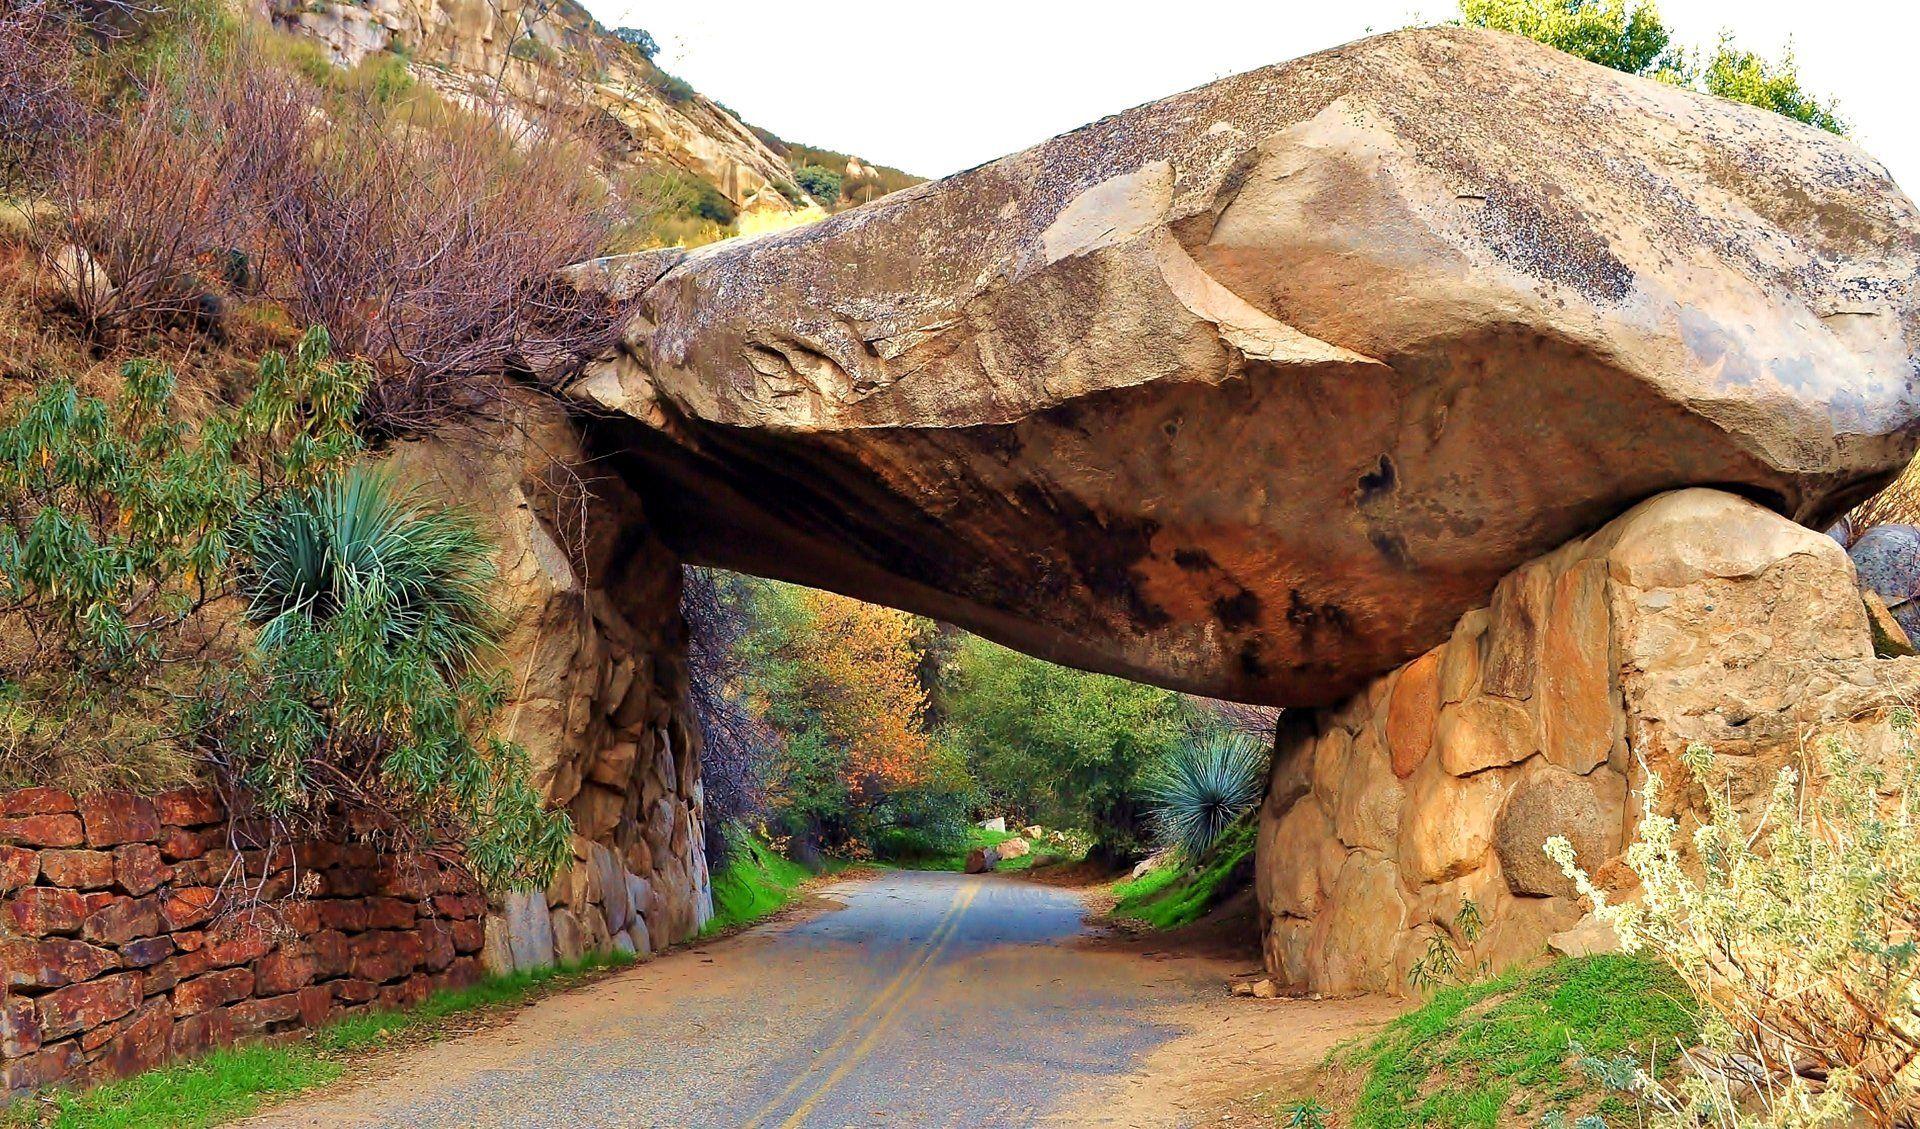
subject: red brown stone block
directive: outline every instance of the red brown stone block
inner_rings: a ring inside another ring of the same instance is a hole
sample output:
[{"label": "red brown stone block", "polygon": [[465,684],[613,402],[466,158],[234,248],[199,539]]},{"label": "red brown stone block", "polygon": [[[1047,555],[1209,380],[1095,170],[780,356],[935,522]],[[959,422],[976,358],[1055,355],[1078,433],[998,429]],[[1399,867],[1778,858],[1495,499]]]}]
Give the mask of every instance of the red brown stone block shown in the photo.
[{"label": "red brown stone block", "polygon": [[472,918],[450,922],[449,930],[456,952],[462,954],[477,953],[484,945],[484,920]]},{"label": "red brown stone block", "polygon": [[185,861],[199,858],[225,842],[224,830],[217,827],[197,830],[169,827],[164,830],[159,842],[159,847],[164,858],[175,861]]},{"label": "red brown stone block", "polygon": [[172,1015],[164,1000],[152,1000],[143,1005],[132,1020],[126,1023],[107,1045],[105,1052],[95,1064],[97,1072],[114,1077],[125,1077],[160,1065],[168,1056],[170,1035],[173,1027]]},{"label": "red brown stone block", "polygon": [[86,842],[81,819],[71,814],[46,814],[0,819],[0,841],[27,846],[64,848],[81,846]]},{"label": "red brown stone block", "polygon": [[0,1067],[0,1081],[8,1091],[18,1091],[38,1088],[69,1079],[83,1064],[78,1045],[68,1042],[45,1047],[36,1053],[9,1061]]},{"label": "red brown stone block", "polygon": [[179,828],[191,828],[222,822],[226,816],[225,805],[213,789],[188,787],[166,791],[154,796],[154,804],[161,822]]},{"label": "red brown stone block", "polygon": [[4,967],[7,985],[16,988],[55,988],[91,979],[121,966],[123,957],[110,950],[76,940],[5,938],[0,940],[0,967]]},{"label": "red brown stone block", "polygon": [[113,851],[113,867],[114,881],[127,893],[138,896],[150,893],[171,878],[172,871],[165,861],[159,848],[150,844],[141,843],[124,845]]},{"label": "red brown stone block", "polygon": [[0,1001],[0,1054],[8,1058],[15,1058],[35,1052],[42,1043],[41,1029],[38,1008],[33,1000],[19,996],[9,996]]},{"label": "red brown stone block", "polygon": [[373,981],[355,978],[334,980],[329,985],[336,999],[345,1005],[364,1004],[376,999],[380,986]]},{"label": "red brown stone block", "polygon": [[315,903],[319,919],[324,927],[351,933],[362,932],[368,928],[368,910],[364,899],[328,899]]},{"label": "red brown stone block", "polygon": [[268,954],[274,947],[272,916],[264,911],[254,911],[223,920],[208,931],[204,951],[211,966],[216,967],[248,963]]},{"label": "red brown stone block", "polygon": [[289,947],[262,957],[254,965],[256,992],[269,995],[291,992],[311,985],[318,976],[317,962],[312,953],[296,947]]},{"label": "red brown stone block", "polygon": [[201,1013],[178,1019],[174,1022],[168,1043],[168,1051],[171,1056],[181,1058],[196,1056],[214,1047],[232,1042],[234,1037],[234,1024],[227,1008],[215,1007]]},{"label": "red brown stone block", "polygon": [[160,924],[169,932],[175,932],[212,919],[219,900],[219,891],[211,887],[186,887],[174,889],[162,898],[159,909]]},{"label": "red brown stone block", "polygon": [[87,842],[94,847],[113,846],[125,843],[154,841],[160,837],[161,823],[158,811],[153,801],[134,793],[122,791],[110,791],[91,794],[81,799],[79,805],[81,817],[84,822]]},{"label": "red brown stone block", "polygon": [[484,896],[473,894],[441,894],[433,896],[431,903],[433,911],[440,916],[455,919],[478,917],[484,914],[486,907],[486,900]]},{"label": "red brown stone block", "polygon": [[38,878],[39,854],[32,849],[10,846],[0,846],[0,893],[8,892],[34,883]]},{"label": "red brown stone block", "polygon": [[191,1015],[250,996],[253,992],[254,980],[252,970],[245,968],[233,968],[210,972],[180,983],[174,988],[172,996],[173,1013],[177,1016]]},{"label": "red brown stone block", "polygon": [[120,896],[115,898],[86,918],[82,931],[87,940],[112,944],[118,944],[155,934],[160,926],[157,898],[136,898]]},{"label": "red brown stone block", "polygon": [[0,817],[13,818],[41,815],[74,813],[78,810],[75,799],[72,794],[57,789],[37,787],[17,790],[0,794]]},{"label": "red brown stone block", "polygon": [[80,849],[53,849],[40,852],[40,865],[43,881],[48,885],[84,890],[100,889],[112,885],[114,880],[114,861],[112,855],[104,852]]},{"label": "red brown stone block", "polygon": [[403,929],[412,927],[417,917],[414,903],[391,897],[374,897],[366,899],[367,929]]},{"label": "red brown stone block", "polygon": [[384,983],[397,980],[410,974],[420,965],[425,955],[425,943],[419,935],[411,932],[369,932],[353,938],[350,942],[353,976]]},{"label": "red brown stone block", "polygon": [[87,900],[77,892],[51,887],[34,886],[21,889],[6,904],[3,918],[12,933],[27,936],[42,936],[78,932],[88,913]]},{"label": "red brown stone block", "polygon": [[132,1012],[142,999],[141,980],[139,973],[121,973],[55,990],[36,999],[43,1041],[51,1041],[79,1031],[95,1027]]},{"label": "red brown stone block", "polygon": [[315,964],[316,976],[321,979],[329,979],[347,974],[352,968],[352,951],[346,935],[336,930],[327,930],[310,935],[308,941]]},{"label": "red brown stone block", "polygon": [[163,935],[138,939],[121,945],[119,951],[122,962],[131,967],[148,967],[158,963],[174,953],[176,944],[171,936]]},{"label": "red brown stone block", "polygon": [[329,985],[315,985],[300,989],[297,993],[299,1016],[302,1025],[310,1028],[322,1025],[329,1017],[333,1009],[333,992]]},{"label": "red brown stone block", "polygon": [[428,974],[417,974],[399,982],[381,987],[375,1002],[379,1008],[397,1010],[418,1005],[427,999],[432,990],[432,980]]},{"label": "red brown stone block", "polygon": [[283,1025],[299,1020],[301,1013],[301,997],[297,992],[270,997],[249,999],[234,1004],[230,1009],[236,1031],[245,1034],[259,1033],[277,1025]]}]

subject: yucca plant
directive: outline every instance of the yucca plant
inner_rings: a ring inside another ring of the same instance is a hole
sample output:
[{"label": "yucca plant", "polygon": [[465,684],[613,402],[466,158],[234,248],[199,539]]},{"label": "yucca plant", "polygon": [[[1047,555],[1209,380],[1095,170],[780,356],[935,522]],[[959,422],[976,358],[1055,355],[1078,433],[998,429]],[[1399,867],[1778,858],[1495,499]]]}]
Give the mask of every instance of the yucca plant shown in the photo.
[{"label": "yucca plant", "polygon": [[491,642],[495,617],[487,596],[495,575],[490,546],[471,518],[457,509],[424,504],[384,472],[357,466],[306,491],[289,492],[247,524],[244,587],[251,618],[261,625],[260,645],[268,650],[282,645],[293,627],[332,619],[352,606],[376,615],[388,646],[407,641],[420,647],[443,674],[464,669]]},{"label": "yucca plant", "polygon": [[1153,825],[1160,841],[1194,860],[1203,857],[1228,827],[1258,804],[1269,753],[1265,743],[1246,733],[1214,731],[1178,748],[1146,775],[1143,791]]}]

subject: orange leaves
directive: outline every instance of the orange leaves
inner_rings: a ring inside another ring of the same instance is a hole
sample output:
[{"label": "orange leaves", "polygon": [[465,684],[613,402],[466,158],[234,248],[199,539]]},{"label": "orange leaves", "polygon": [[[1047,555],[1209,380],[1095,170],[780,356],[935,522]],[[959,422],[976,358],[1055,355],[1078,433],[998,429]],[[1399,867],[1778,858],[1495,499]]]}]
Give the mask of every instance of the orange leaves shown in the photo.
[{"label": "orange leaves", "polygon": [[812,630],[799,632],[791,641],[792,658],[803,673],[807,692],[829,737],[848,752],[849,787],[857,794],[869,787],[884,792],[922,784],[930,771],[931,745],[922,725],[927,701],[915,672],[921,658],[916,643],[922,629],[915,616],[812,589],[799,593],[799,606],[812,621]]}]

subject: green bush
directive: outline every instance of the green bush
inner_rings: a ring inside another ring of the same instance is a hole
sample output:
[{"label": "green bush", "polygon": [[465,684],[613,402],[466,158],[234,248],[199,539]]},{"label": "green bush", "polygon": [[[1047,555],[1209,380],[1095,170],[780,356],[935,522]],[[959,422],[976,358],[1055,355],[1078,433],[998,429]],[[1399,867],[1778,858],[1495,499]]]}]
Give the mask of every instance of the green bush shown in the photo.
[{"label": "green bush", "polygon": [[794,170],[795,180],[802,190],[819,202],[830,205],[840,198],[843,179],[841,175],[823,166],[812,164],[798,166]]},{"label": "green bush", "polygon": [[1248,733],[1216,730],[1180,746],[1145,775],[1143,791],[1160,844],[1177,849],[1186,859],[1200,860],[1227,829],[1253,809],[1261,798],[1268,759],[1268,746]]},{"label": "green bush", "polygon": [[252,655],[220,671],[196,718],[273,812],[286,818],[377,800],[423,841],[450,830],[464,838],[469,863],[482,881],[492,887],[543,886],[569,850],[571,830],[564,813],[548,812],[530,782],[523,749],[485,736],[486,725],[504,698],[504,687],[493,673],[469,669],[496,638],[487,592],[493,580],[489,545],[463,512],[413,501],[387,476],[357,468],[308,489],[284,494],[249,517],[242,587],[260,631]]}]

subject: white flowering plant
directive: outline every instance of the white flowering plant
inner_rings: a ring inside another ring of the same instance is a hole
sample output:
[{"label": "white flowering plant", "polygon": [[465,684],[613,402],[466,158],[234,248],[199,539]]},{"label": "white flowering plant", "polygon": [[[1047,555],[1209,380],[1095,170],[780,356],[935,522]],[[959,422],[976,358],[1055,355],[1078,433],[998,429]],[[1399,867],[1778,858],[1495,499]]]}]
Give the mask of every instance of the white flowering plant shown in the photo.
[{"label": "white flowering plant", "polygon": [[1626,863],[1641,881],[1637,898],[1615,904],[1575,863],[1571,844],[1557,836],[1544,846],[1630,952],[1643,950],[1671,964],[1701,1004],[1703,1046],[1688,1053],[1682,1079],[1669,1085],[1642,1072],[1632,1082],[1657,1129],[1706,1125],[1730,1129],[1798,1129],[1857,1124],[1908,1129],[1920,1124],[1920,759],[1914,751],[1914,712],[1903,706],[1891,710],[1892,754],[1868,759],[1843,740],[1823,740],[1806,773],[1783,767],[1758,812],[1744,813],[1734,802],[1730,775],[1705,745],[1690,746],[1681,761],[1706,801],[1700,824],[1683,838],[1678,820],[1659,812],[1662,779],[1648,772],[1638,838],[1626,851]]}]

